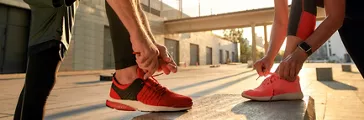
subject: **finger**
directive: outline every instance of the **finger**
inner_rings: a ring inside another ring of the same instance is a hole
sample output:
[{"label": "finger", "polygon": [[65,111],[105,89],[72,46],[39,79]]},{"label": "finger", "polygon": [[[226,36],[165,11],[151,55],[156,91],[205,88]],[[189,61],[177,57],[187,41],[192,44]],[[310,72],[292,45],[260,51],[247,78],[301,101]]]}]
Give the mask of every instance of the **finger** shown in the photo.
[{"label": "finger", "polygon": [[262,72],[262,73],[265,77],[266,76],[268,72],[267,65],[263,63],[262,68],[261,66]]},{"label": "finger", "polygon": [[158,58],[157,58],[153,59],[153,60],[150,66],[149,67],[151,68],[149,68],[153,73],[156,72],[157,68],[158,70],[159,65]]},{"label": "finger", "polygon": [[298,66],[300,67],[296,67],[296,73],[295,71],[296,75],[295,73],[295,79],[296,77],[299,73],[302,67],[303,66]]},{"label": "finger", "polygon": [[284,69],[284,74],[283,72],[284,76],[284,77],[286,80],[289,79],[289,74],[290,68],[289,64],[286,63]]},{"label": "finger", "polygon": [[294,80],[296,72],[296,67],[295,63],[291,63],[290,67],[289,68],[289,80],[292,81]]},{"label": "finger", "polygon": [[174,60],[171,56],[171,55],[168,54],[170,59],[170,62],[168,63],[174,64],[172,65],[177,66],[176,62]]},{"label": "finger", "polygon": [[168,64],[163,64],[162,66],[163,72],[167,75],[169,75],[171,71],[168,67]]},{"label": "finger", "polygon": [[146,60],[148,61],[142,62],[139,60],[137,60],[137,63],[140,68],[144,70],[146,71],[144,72],[149,71],[151,70],[148,68],[152,68],[149,66],[153,65],[151,63],[154,61],[151,59]]},{"label": "finger", "polygon": [[269,74],[271,69],[271,66],[267,65],[265,65],[264,74],[265,76]]},{"label": "finger", "polygon": [[164,61],[162,59],[158,58],[158,62],[159,64],[157,72],[158,70],[158,72],[163,71],[163,68],[162,68],[164,64]]},{"label": "finger", "polygon": [[149,71],[145,73],[144,78],[145,79],[149,78],[150,77],[155,73],[151,71]]},{"label": "finger", "polygon": [[263,74],[262,67],[263,67],[262,63],[258,62],[259,63],[256,63],[255,62],[254,67],[259,75],[259,76],[263,76]]},{"label": "finger", "polygon": [[168,51],[166,51],[166,48],[162,48],[162,50],[160,52],[160,56],[164,61],[168,63],[171,62],[171,59],[168,53]]},{"label": "finger", "polygon": [[159,68],[161,72],[162,70],[164,74],[165,73],[167,76],[170,72],[170,71],[167,67],[167,63],[161,59],[159,59]]},{"label": "finger", "polygon": [[170,63],[167,65],[167,66],[169,70],[173,72],[174,73],[178,72],[177,71],[177,66]]},{"label": "finger", "polygon": [[284,78],[284,74],[285,62],[281,62],[279,66],[279,74],[281,78]]},{"label": "finger", "polygon": [[145,74],[144,79],[148,79],[147,78],[152,76],[155,72],[158,66],[158,62],[156,62],[156,60],[150,64],[147,69],[149,71]]}]

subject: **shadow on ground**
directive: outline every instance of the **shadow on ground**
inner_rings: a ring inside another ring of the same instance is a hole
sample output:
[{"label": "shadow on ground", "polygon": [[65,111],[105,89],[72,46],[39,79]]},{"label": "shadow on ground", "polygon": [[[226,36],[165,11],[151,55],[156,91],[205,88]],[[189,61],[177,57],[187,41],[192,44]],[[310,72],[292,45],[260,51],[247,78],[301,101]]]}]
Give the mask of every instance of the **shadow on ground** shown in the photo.
[{"label": "shadow on ground", "polygon": [[91,84],[100,83],[111,82],[109,81],[104,81],[96,80],[98,81],[93,81],[79,82],[74,83],[77,84],[82,85],[87,84]]},{"label": "shadow on ground", "polygon": [[335,90],[357,90],[357,88],[353,86],[347,84],[334,80],[332,81],[318,81],[325,85]]},{"label": "shadow on ground", "polygon": [[146,114],[139,116],[135,117],[131,120],[145,120],[149,119],[158,120],[172,120],[177,118],[186,113],[188,112],[186,111],[181,111],[179,112],[155,112],[147,114]]},{"label": "shadow on ground", "polygon": [[347,72],[347,73],[360,74],[360,72]]},{"label": "shadow on ground", "polygon": [[232,77],[240,75],[253,71],[254,70],[249,70],[251,71],[246,71],[235,74],[222,77],[210,80],[200,82],[192,84],[182,86],[171,89],[172,91],[176,91],[185,89],[201,85],[213,82],[222,80]]},{"label": "shadow on ground", "polygon": [[247,79],[249,78],[257,75],[256,73],[252,73],[254,74],[244,75],[244,77],[239,78],[228,82],[214,87],[200,91],[193,94],[190,96],[203,96],[214,92],[224,88],[228,88],[230,86],[242,81]]},{"label": "shadow on ground", "polygon": [[247,101],[240,103],[233,107],[231,111],[236,114],[240,115],[244,115],[247,120],[276,120],[280,119],[293,120],[300,120],[304,118],[304,115],[301,113],[304,113],[306,109],[305,105],[305,101],[301,100],[296,100],[298,101],[283,101],[267,102]]},{"label": "shadow on ground", "polygon": [[71,116],[80,114],[95,110],[99,109],[106,108],[105,104],[103,103],[104,104],[99,104],[91,105],[86,107],[78,108],[80,109],[75,109],[67,111],[62,112],[49,115],[45,117],[45,119],[49,119],[51,120],[56,119],[60,119],[65,117],[66,116]]}]

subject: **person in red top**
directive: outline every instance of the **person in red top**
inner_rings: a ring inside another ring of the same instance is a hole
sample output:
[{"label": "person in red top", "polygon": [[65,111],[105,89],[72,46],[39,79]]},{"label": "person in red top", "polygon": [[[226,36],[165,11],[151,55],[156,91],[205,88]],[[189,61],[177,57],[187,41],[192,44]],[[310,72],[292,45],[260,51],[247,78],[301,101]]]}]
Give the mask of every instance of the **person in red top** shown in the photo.
[{"label": "person in red top", "polygon": [[[347,51],[350,55],[363,77],[364,77],[364,57],[361,52],[364,51],[364,42],[360,36],[364,31],[364,16],[362,7],[363,3],[361,0],[292,0],[290,14],[288,11],[288,0],[274,0],[275,12],[268,53],[260,60],[253,65],[260,76],[265,76],[269,75],[262,83],[261,85],[254,89],[244,91],[241,96],[254,100],[266,101],[273,100],[289,100],[302,99],[303,95],[300,86],[298,74],[307,58],[329,39],[335,31],[339,31],[342,40]],[[284,57],[283,61],[279,65],[278,69],[274,73],[270,73],[270,70],[273,64],[273,61],[283,43],[285,38],[287,38],[287,44],[285,48]],[[320,25],[315,30],[316,21],[317,7],[325,8],[326,17]]]}]

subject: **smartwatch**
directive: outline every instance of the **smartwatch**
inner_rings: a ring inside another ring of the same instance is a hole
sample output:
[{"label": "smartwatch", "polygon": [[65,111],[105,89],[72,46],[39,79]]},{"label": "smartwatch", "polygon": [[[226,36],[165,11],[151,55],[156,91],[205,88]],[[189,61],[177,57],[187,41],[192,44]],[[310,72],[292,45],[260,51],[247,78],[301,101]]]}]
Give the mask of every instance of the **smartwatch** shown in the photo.
[{"label": "smartwatch", "polygon": [[312,54],[312,50],[311,46],[306,43],[306,42],[303,41],[296,46],[298,47],[304,51],[305,51],[308,56],[310,56]]}]

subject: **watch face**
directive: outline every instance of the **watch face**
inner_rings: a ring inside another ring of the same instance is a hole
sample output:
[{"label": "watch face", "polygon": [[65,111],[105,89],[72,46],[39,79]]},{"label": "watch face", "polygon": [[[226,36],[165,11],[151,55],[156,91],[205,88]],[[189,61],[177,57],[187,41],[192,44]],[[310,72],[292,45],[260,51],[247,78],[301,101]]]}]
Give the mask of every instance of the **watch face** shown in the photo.
[{"label": "watch face", "polygon": [[303,42],[300,44],[300,48],[301,46],[306,52],[310,50],[311,48],[307,43]]},{"label": "watch face", "polygon": [[309,45],[305,42],[301,42],[299,45],[300,48],[304,50],[307,54],[309,57],[312,53],[312,50],[310,45]]}]

